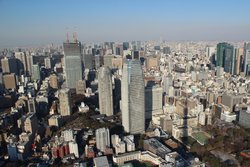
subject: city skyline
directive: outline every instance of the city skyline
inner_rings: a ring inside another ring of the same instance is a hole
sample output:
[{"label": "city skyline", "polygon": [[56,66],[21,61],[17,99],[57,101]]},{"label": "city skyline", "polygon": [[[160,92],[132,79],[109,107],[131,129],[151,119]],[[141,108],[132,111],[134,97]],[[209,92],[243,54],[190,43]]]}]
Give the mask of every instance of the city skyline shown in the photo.
[{"label": "city skyline", "polygon": [[195,1],[197,0],[183,1],[179,0],[175,1],[148,1],[134,1],[130,0],[126,1],[74,1],[45,1],[33,2],[29,0],[20,2],[15,0],[10,1],[2,0],[0,4],[2,8],[0,12],[1,27],[0,38],[0,48],[9,47],[20,47],[44,45],[49,43],[62,44],[66,39],[66,33],[69,32],[71,40],[72,33],[77,31],[77,36],[80,41],[87,42],[120,41],[145,40],[158,40],[160,39],[177,41],[180,40],[208,41],[212,40],[227,41],[242,41],[250,39],[250,24],[247,20],[250,13],[248,9],[250,2],[246,0],[236,1],[231,0],[211,1]]}]

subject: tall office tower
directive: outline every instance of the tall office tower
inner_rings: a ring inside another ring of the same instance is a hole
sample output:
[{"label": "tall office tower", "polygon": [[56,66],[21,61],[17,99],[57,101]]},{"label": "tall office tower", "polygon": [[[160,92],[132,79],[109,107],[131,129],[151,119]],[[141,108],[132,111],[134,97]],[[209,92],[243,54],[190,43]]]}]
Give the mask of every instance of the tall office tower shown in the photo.
[{"label": "tall office tower", "polygon": [[162,79],[162,86],[163,90],[162,88],[163,92],[168,93],[168,91],[171,85],[172,87],[173,85],[173,76],[170,74],[166,76],[164,75]]},{"label": "tall office tower", "polygon": [[100,55],[95,55],[94,60],[95,58],[95,69],[97,69],[101,66],[100,63]]},{"label": "tall office tower", "polygon": [[237,48],[236,53],[235,68],[235,74],[240,74],[241,70],[241,66],[242,66],[241,62],[243,57],[244,52],[243,48]]},{"label": "tall office tower", "polygon": [[104,66],[107,67],[112,68],[112,61],[114,57],[115,59],[115,56],[113,55],[104,55],[103,60],[104,58]]},{"label": "tall office tower", "polygon": [[83,54],[83,60],[84,68],[87,69],[93,69],[93,66],[94,62],[93,64],[94,58],[93,54]]},{"label": "tall office tower", "polygon": [[123,71],[121,91],[122,107],[122,125],[124,126],[124,130],[132,134],[141,133],[145,131],[145,97],[144,78],[142,69],[141,64],[139,60],[126,60],[126,61],[123,66]]},{"label": "tall office tower", "polygon": [[70,89],[66,88],[65,89],[61,89],[59,93],[60,110],[60,114],[63,116],[70,116],[72,112],[71,102],[70,99],[71,101],[71,96]]},{"label": "tall office tower", "polygon": [[216,49],[215,47],[214,47],[206,47],[206,56],[209,57],[211,57],[214,53],[215,55]]},{"label": "tall office tower", "polygon": [[102,67],[99,69],[98,78],[98,84],[99,100],[99,104],[100,112],[101,114],[105,114],[108,116],[114,115],[113,114],[113,95],[112,90],[113,92],[112,85],[112,78],[111,71],[109,67]]},{"label": "tall office tower", "polygon": [[32,74],[32,65],[34,64],[33,59],[33,55],[32,55],[28,53],[27,53],[26,57],[27,55],[27,67],[28,75],[31,76]]},{"label": "tall office tower", "polygon": [[101,128],[97,129],[95,133],[96,137],[96,145],[97,149],[98,149],[103,152],[105,151],[106,147],[110,147],[110,138],[109,129],[104,128]]},{"label": "tall office tower", "polygon": [[38,64],[33,64],[32,67],[32,80],[38,80],[38,82],[41,78],[40,72],[40,68]]},{"label": "tall office tower", "polygon": [[3,75],[3,82],[6,90],[7,89],[16,89],[17,88],[17,84],[16,75],[13,73],[9,74],[7,74]]},{"label": "tall office tower", "polygon": [[113,95],[114,102],[113,100],[114,109],[115,111],[119,111],[120,109],[121,93],[121,80],[120,76],[115,76],[114,81],[115,87]]},{"label": "tall office tower", "polygon": [[47,69],[51,69],[52,67],[52,62],[50,61],[52,61],[50,57],[48,57],[44,59],[45,67]]},{"label": "tall office tower", "polygon": [[70,154],[74,154],[76,158],[79,158],[78,144],[74,141],[70,141],[72,142],[69,142],[69,150]]},{"label": "tall office tower", "polygon": [[23,52],[15,52],[15,56],[17,60],[18,58],[17,67],[18,65],[19,75],[24,74],[26,75],[27,73],[27,57],[25,53]]},{"label": "tall office tower", "polygon": [[216,60],[216,66],[224,67],[223,64],[224,53],[225,55],[224,51],[225,52],[224,49],[227,44],[228,43],[219,43],[218,45],[217,43],[217,47]]},{"label": "tall office tower", "polygon": [[234,71],[235,67],[235,59],[236,55],[235,52],[235,48],[232,46],[231,46],[225,49],[224,67],[225,72],[227,72],[233,74],[234,74],[235,70]]},{"label": "tall office tower", "polygon": [[114,42],[104,42],[104,48],[107,49],[112,49],[114,44]]},{"label": "tall office tower", "polygon": [[14,74],[18,75],[17,60],[14,58],[9,58],[5,57],[4,59],[1,59],[1,64],[3,73],[16,73]]},{"label": "tall office tower", "polygon": [[160,87],[156,85],[148,85],[145,90],[145,118],[147,119],[151,119],[152,117],[152,115],[154,115],[162,113],[162,103],[163,99],[162,94],[162,87]]},{"label": "tall office tower", "polygon": [[250,42],[246,42],[244,45],[244,71],[246,75],[250,75],[248,74],[250,71]]},{"label": "tall office tower", "polygon": [[66,77],[66,87],[71,88],[69,89],[74,89],[78,81],[83,79],[83,73],[82,75],[83,70],[81,56],[81,43],[79,42],[75,39],[74,42],[67,42],[63,43],[64,53],[65,57],[64,58],[65,71]]},{"label": "tall office tower", "polygon": [[250,50],[246,50],[245,53],[245,59],[246,57],[245,63],[245,67],[246,75],[249,76],[250,76]]},{"label": "tall office tower", "polygon": [[135,51],[140,51],[141,49],[141,41],[132,41],[132,49]]},{"label": "tall office tower", "polygon": [[223,67],[225,72],[229,73],[234,74],[235,57],[235,50],[233,45],[226,43],[220,43],[218,44],[217,45],[217,51],[216,66],[218,66]]},{"label": "tall office tower", "polygon": [[113,46],[113,54],[117,55],[121,55],[122,57],[123,53],[123,45],[121,44],[116,44],[114,45]]},{"label": "tall office tower", "polygon": [[129,48],[129,42],[123,42],[123,50],[128,50]]}]

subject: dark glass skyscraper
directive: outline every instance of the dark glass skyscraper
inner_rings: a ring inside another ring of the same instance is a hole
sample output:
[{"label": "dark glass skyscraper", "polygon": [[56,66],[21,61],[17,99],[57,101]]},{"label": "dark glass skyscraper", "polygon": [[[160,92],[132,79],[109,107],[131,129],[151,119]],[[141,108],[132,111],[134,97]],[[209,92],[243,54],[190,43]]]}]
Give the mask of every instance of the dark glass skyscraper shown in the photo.
[{"label": "dark glass skyscraper", "polygon": [[63,43],[65,58],[64,56],[65,65],[66,83],[66,87],[71,88],[76,88],[76,84],[78,81],[83,79],[83,72],[81,56],[81,43],[77,41],[73,42],[67,42]]},{"label": "dark glass skyscraper", "polygon": [[232,74],[234,73],[235,57],[235,50],[233,45],[226,43],[220,43],[218,44],[217,45],[217,51],[216,66],[219,66],[224,68],[224,71]]},{"label": "dark glass skyscraper", "polygon": [[250,75],[250,43],[245,43],[244,46],[244,71],[246,75]]}]

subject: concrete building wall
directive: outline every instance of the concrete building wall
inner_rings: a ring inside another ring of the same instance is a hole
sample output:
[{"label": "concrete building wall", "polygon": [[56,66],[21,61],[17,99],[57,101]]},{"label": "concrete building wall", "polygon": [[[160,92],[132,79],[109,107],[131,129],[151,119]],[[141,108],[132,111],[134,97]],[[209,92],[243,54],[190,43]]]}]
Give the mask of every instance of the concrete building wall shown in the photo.
[{"label": "concrete building wall", "polygon": [[101,114],[105,114],[108,116],[114,115],[113,114],[113,95],[111,71],[109,68],[110,67],[102,67],[99,69],[98,78],[98,83],[99,101],[99,106],[100,112]]},{"label": "concrete building wall", "polygon": [[141,65],[139,60],[127,60],[124,64],[123,70],[122,83],[122,124],[124,127],[125,131],[133,134],[137,133],[141,133],[145,131],[145,96],[144,79],[142,70]]}]

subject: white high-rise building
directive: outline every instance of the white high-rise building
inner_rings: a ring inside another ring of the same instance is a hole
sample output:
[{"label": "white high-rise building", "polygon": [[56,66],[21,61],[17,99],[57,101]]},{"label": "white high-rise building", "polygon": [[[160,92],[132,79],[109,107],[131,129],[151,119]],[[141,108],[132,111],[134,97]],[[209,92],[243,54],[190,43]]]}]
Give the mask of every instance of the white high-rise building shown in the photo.
[{"label": "white high-rise building", "polygon": [[62,135],[64,139],[64,141],[68,142],[69,141],[74,141],[74,131],[71,129],[66,130],[62,131]]},{"label": "white high-rise building", "polygon": [[70,154],[74,154],[76,158],[79,158],[78,144],[76,142],[72,141],[70,142],[69,143],[69,150]]},{"label": "white high-rise building", "polygon": [[101,128],[97,129],[95,133],[96,137],[96,145],[97,149],[98,149],[103,152],[105,151],[106,147],[110,147],[110,140],[109,129],[104,128]]},{"label": "white high-rise building", "polygon": [[216,53],[216,47],[207,47],[206,50],[206,55],[207,57],[211,57],[212,55]]},{"label": "white high-rise building", "polygon": [[100,112],[101,114],[105,114],[108,116],[114,115],[113,114],[113,95],[112,91],[113,91],[112,86],[112,82],[111,69],[110,71],[109,67],[102,67],[99,69],[98,78],[98,83],[99,101],[99,106]]},{"label": "white high-rise building", "polygon": [[139,60],[127,60],[124,64],[123,69],[122,84],[121,88],[122,111],[122,125],[124,126],[124,130],[132,134],[141,133],[145,132],[145,93],[144,78],[142,69],[141,64]]},{"label": "white high-rise building", "polygon": [[45,67],[46,69],[50,69],[52,67],[51,63],[51,59],[52,58],[48,57],[44,59]]}]

